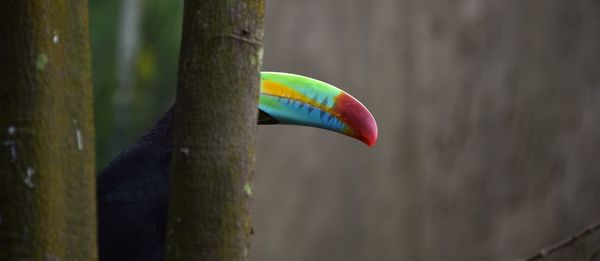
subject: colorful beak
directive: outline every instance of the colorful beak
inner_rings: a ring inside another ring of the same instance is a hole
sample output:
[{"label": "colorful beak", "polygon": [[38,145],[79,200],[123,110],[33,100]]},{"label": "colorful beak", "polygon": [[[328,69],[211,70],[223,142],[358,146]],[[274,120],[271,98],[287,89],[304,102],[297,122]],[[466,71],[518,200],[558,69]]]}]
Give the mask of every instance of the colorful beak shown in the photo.
[{"label": "colorful beak", "polygon": [[307,126],[331,130],[358,139],[372,147],[376,142],[378,133],[376,122],[370,112],[355,98],[341,90],[329,84],[308,77],[286,73],[270,72],[261,72],[262,81],[259,100],[259,124],[277,124],[275,123]]}]

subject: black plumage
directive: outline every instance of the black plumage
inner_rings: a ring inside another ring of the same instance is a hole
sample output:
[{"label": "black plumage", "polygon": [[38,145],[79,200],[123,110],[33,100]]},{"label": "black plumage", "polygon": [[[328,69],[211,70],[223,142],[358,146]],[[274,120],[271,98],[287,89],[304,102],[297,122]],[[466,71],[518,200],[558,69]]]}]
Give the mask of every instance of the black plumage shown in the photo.
[{"label": "black plumage", "polygon": [[97,178],[98,223],[99,247],[100,260],[163,260],[165,249],[165,235],[169,188],[169,179],[172,144],[173,109],[171,109],[157,122],[155,126],[134,143],[125,149],[104,169],[100,173]]},{"label": "black plumage", "polygon": [[[97,191],[99,248],[100,260],[104,261],[135,260],[151,261],[164,259],[166,220],[168,208],[170,164],[173,141],[173,119],[174,109],[172,108],[147,132],[134,143],[126,148],[101,171],[97,178]],[[258,124],[273,124],[278,122],[266,113],[259,110]]]}]

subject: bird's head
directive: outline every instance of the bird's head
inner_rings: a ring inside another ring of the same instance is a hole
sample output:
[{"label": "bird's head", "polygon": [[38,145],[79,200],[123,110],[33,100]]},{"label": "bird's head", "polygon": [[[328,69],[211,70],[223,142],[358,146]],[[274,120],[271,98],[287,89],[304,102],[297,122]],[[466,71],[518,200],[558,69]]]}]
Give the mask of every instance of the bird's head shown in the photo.
[{"label": "bird's head", "polygon": [[366,107],[353,97],[345,92],[327,83],[307,77],[293,74],[273,72],[262,72],[259,105],[259,124],[286,124],[307,126],[331,130],[360,140],[369,146],[373,146],[376,142],[378,134],[377,126],[373,117]]}]

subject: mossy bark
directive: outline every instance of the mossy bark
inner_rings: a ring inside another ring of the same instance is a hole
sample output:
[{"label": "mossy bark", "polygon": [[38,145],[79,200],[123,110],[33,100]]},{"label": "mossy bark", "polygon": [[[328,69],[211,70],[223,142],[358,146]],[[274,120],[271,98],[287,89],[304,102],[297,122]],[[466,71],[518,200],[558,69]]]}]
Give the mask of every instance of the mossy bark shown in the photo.
[{"label": "mossy bark", "polygon": [[172,260],[246,260],[251,229],[250,216],[251,180],[255,157],[255,145],[259,76],[262,56],[264,0],[234,0],[230,1],[210,0],[191,0],[185,2],[182,43],[181,47],[175,121],[175,129],[169,216],[167,232],[167,259]]},{"label": "mossy bark", "polygon": [[0,119],[0,260],[97,260],[94,158],[95,144],[92,113],[92,97],[87,7],[87,1],[66,0],[38,1],[8,0],[0,4]]}]

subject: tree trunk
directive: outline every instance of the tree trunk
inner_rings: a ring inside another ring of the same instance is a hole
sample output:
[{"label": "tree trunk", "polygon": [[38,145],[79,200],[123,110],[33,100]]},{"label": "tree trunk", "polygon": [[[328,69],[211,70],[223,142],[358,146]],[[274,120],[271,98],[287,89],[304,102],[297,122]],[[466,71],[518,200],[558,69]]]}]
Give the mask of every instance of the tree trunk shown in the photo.
[{"label": "tree trunk", "polygon": [[124,135],[131,126],[132,118],[133,114],[132,109],[132,101],[135,94],[135,87],[137,78],[136,65],[136,60],[138,56],[140,32],[141,12],[141,0],[123,0],[120,4],[117,41],[117,57],[115,66],[117,70],[118,86],[113,97],[113,103],[114,107],[113,116],[114,125],[112,142],[118,147],[122,144],[127,144],[127,135]]},{"label": "tree trunk", "polygon": [[58,0],[54,1],[32,1],[13,0],[3,2],[0,6],[0,98],[0,189],[0,260],[97,260],[94,158],[94,133],[92,121],[92,97],[87,9],[87,1]]},{"label": "tree trunk", "polygon": [[251,179],[254,162],[259,77],[262,55],[264,0],[223,1],[211,0],[207,1],[186,1],[184,7],[183,35],[180,56],[179,77],[176,108],[172,182],[167,238],[167,257],[171,260],[245,260],[251,231],[250,215]]}]

